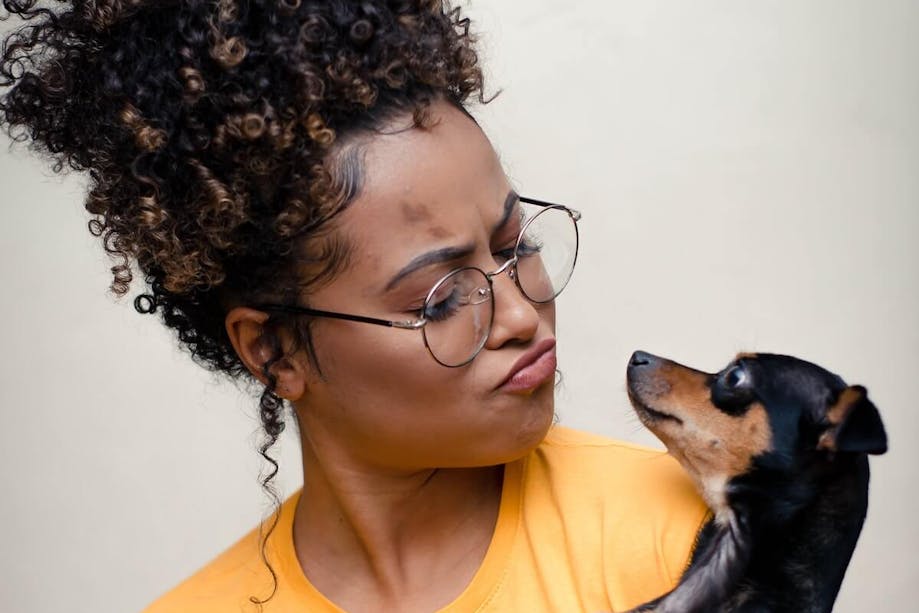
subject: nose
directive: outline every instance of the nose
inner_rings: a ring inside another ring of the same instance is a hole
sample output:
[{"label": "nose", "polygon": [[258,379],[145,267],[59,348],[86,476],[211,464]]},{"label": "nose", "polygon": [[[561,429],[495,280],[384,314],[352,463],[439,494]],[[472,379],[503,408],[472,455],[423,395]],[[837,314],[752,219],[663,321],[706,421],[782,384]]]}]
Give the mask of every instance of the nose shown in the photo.
[{"label": "nose", "polygon": [[490,348],[498,348],[513,340],[528,341],[535,336],[542,316],[540,312],[546,309],[554,309],[554,303],[542,304],[539,309],[523,295],[510,274],[499,274],[493,278],[495,307],[492,326],[486,345]]},{"label": "nose", "polygon": [[653,368],[658,366],[661,362],[661,358],[641,350],[637,350],[632,355],[629,361],[628,368],[632,369]]}]

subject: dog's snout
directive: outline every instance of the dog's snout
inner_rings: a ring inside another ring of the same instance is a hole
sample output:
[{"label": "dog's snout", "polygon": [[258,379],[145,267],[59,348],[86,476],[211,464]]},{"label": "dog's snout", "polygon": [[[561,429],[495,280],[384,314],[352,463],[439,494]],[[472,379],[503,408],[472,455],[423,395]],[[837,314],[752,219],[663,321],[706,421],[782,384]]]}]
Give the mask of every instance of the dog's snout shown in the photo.
[{"label": "dog's snout", "polygon": [[628,365],[630,369],[653,367],[658,365],[661,359],[649,353],[640,350],[634,352],[631,357]]}]

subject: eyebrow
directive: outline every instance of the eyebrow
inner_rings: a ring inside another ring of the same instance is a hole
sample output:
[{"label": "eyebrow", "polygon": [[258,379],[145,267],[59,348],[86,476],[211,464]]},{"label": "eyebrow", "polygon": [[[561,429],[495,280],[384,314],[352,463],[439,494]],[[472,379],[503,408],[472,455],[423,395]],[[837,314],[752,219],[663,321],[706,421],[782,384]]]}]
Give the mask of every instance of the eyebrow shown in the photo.
[{"label": "eyebrow", "polygon": [[503,207],[503,213],[502,217],[499,221],[492,229],[492,233],[496,232],[506,225],[510,219],[514,211],[515,206],[519,200],[519,195],[512,189],[507,195]]},{"label": "eyebrow", "polygon": [[[385,286],[384,291],[389,291],[407,276],[419,269],[435,264],[459,259],[470,256],[475,250],[474,244],[460,246],[448,247],[424,253],[414,258],[394,276]],[[501,219],[493,226],[492,233],[496,232],[507,224],[513,214],[514,208],[519,199],[519,195],[512,189],[506,196]]]}]

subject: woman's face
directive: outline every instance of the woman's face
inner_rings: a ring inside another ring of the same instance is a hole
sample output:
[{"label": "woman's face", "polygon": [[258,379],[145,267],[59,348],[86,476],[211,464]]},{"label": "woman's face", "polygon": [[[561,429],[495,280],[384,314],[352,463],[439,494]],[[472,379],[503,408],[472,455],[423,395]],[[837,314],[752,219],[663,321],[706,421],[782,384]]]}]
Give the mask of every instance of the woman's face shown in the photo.
[{"label": "woman's face", "polygon": [[[310,375],[305,394],[294,402],[305,436],[315,445],[333,445],[357,461],[386,469],[413,470],[426,468],[493,465],[518,458],[542,440],[553,419],[555,304],[536,305],[528,301],[505,272],[494,277],[494,323],[484,348],[470,364],[450,369],[436,362],[426,348],[421,332],[320,317],[312,323],[313,339],[322,376]],[[363,148],[363,185],[357,199],[339,216],[336,228],[352,250],[348,268],[328,284],[309,294],[309,307],[393,320],[416,320],[426,294],[438,279],[459,266],[475,266],[491,273],[506,260],[520,230],[520,210],[511,187],[487,138],[475,123],[447,102],[436,102],[431,109],[433,127],[370,137]],[[503,385],[521,359],[541,357],[539,364],[508,385]]]}]

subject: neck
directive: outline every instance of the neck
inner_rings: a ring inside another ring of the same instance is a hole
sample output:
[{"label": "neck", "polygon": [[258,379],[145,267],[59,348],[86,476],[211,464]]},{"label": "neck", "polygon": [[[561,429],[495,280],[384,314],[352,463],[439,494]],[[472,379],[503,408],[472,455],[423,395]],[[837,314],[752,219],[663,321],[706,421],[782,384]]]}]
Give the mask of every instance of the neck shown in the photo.
[{"label": "neck", "polygon": [[[322,593],[349,611],[366,608],[352,598],[354,594],[372,595],[376,603],[394,602],[393,611],[441,607],[457,596],[469,582],[483,560],[494,531],[501,494],[503,466],[463,469],[398,470],[365,465],[341,452],[338,448],[306,436],[302,437],[304,486],[294,517],[294,542],[300,564],[308,578]],[[444,603],[426,600],[432,592],[451,595]],[[419,606],[408,606],[414,599]]]}]

